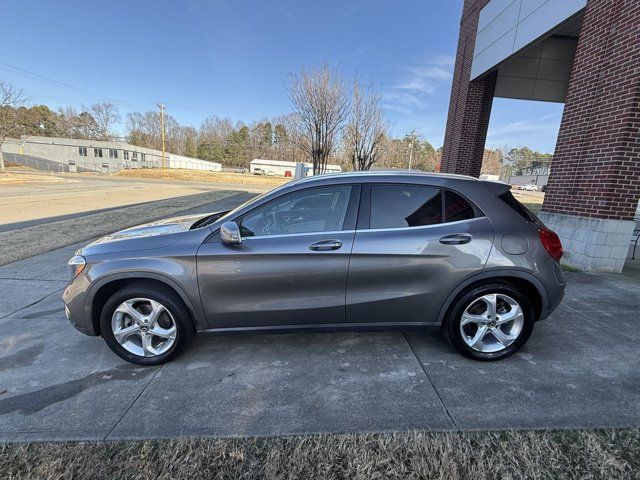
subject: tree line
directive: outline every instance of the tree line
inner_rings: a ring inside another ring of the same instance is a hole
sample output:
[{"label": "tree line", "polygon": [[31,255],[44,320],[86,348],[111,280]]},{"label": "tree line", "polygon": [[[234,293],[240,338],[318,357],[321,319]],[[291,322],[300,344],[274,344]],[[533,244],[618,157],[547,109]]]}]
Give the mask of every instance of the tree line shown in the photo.
[{"label": "tree line", "polygon": [[527,146],[518,148],[506,147],[495,149],[485,149],[483,161],[482,174],[487,174],[498,175],[506,181],[512,176],[525,175],[548,175],[550,171],[553,155],[532,150]]},{"label": "tree line", "polygon": [[[392,137],[378,94],[357,79],[347,86],[340,75],[326,66],[289,75],[287,89],[292,111],[288,114],[248,123],[215,116],[207,117],[198,128],[180,124],[171,114],[165,114],[166,150],[172,153],[219,163],[231,167],[247,168],[253,158],[311,162],[316,173],[323,172],[328,163],[339,164],[346,170],[367,170],[371,168],[410,168],[426,171],[438,171],[442,152],[414,131],[399,137]],[[67,107],[54,110],[45,105],[25,106],[26,100],[21,91],[0,80],[0,146],[7,136],[33,135],[102,140],[124,140],[133,145],[161,150],[161,121],[159,111],[131,112],[122,117],[117,106],[109,102],[97,103],[79,108]],[[505,149],[485,150],[482,173],[498,174],[504,178],[513,175],[548,172],[552,155],[532,151],[529,147]],[[123,125],[125,129],[124,137],[117,136],[116,129]]]},{"label": "tree line", "polygon": [[[216,116],[207,117],[198,128],[181,124],[170,114],[165,114],[166,150],[176,154],[221,163],[226,166],[247,168],[253,158],[311,162],[317,172],[323,171],[327,163],[339,164],[345,169],[363,170],[375,166],[383,168],[408,168],[410,156],[412,168],[430,171],[437,169],[440,154],[430,143],[414,132],[397,139],[390,137],[378,96],[355,81],[351,90],[344,87],[341,77],[326,67],[289,76],[288,91],[293,111],[285,115],[246,123]],[[7,93],[0,107],[0,143],[8,136],[32,135],[101,140],[123,140],[137,146],[158,149],[162,148],[160,115],[158,111],[130,112],[123,117],[115,105],[107,102],[97,103],[79,108],[67,107],[54,110],[45,105],[25,106],[26,99],[20,90],[0,81],[0,94]],[[125,129],[124,136],[118,136],[115,131],[123,125]]]}]

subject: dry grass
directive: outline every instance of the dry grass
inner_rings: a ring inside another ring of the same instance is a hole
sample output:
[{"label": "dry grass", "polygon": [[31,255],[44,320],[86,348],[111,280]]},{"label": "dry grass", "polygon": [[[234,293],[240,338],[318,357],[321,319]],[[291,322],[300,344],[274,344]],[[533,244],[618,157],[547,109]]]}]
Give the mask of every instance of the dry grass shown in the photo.
[{"label": "dry grass", "polygon": [[0,243],[3,247],[0,251],[0,266],[68,245],[108,234],[118,230],[172,215],[193,208],[222,199],[241,192],[231,191],[213,191],[205,193],[180,197],[137,205],[99,213],[86,215],[76,218],[68,219],[0,233]]},{"label": "dry grass", "polygon": [[[57,177],[45,174],[39,175],[21,175],[9,172],[0,172],[0,186],[4,186],[23,185],[29,183],[57,183],[65,181]],[[11,169],[18,173],[20,169]]]},{"label": "dry grass", "polygon": [[161,169],[131,169],[129,170],[123,170],[113,175],[122,177],[135,178],[166,179],[182,181],[215,182],[213,183],[252,185],[270,187],[274,187],[282,184],[290,180],[282,177],[259,176],[250,174],[243,174],[201,171],[181,169],[168,169],[163,172]]},{"label": "dry grass", "polygon": [[275,479],[412,479],[433,478],[456,479],[593,479],[640,478],[640,429],[627,430],[446,433],[367,434],[254,439],[183,439],[177,440],[25,444],[6,444],[0,447],[0,477],[7,479],[107,478],[112,479],[196,479],[203,478],[256,479],[260,478]]}]

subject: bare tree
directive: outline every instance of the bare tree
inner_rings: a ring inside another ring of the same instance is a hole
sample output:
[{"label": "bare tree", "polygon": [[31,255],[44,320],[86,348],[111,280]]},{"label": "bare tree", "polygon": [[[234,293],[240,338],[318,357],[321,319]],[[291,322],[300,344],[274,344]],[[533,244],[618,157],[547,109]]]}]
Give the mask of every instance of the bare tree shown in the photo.
[{"label": "bare tree", "polygon": [[7,136],[13,133],[17,128],[17,107],[21,106],[25,100],[22,90],[15,89],[12,85],[0,80],[0,171],[5,172],[4,158],[2,152],[2,146]]},{"label": "bare tree", "polygon": [[295,118],[293,136],[293,141],[311,158],[314,174],[325,173],[327,161],[333,150],[349,111],[349,102],[344,90],[342,80],[331,72],[326,65],[319,69],[308,71],[303,70],[299,75],[291,75],[288,87],[289,97],[293,105]]},{"label": "bare tree", "polygon": [[98,103],[91,105],[90,110],[89,110],[98,128],[98,134],[101,139],[106,140],[111,138],[112,130],[115,124],[119,122],[121,119],[118,109],[114,104],[104,102],[106,103]]},{"label": "bare tree", "polygon": [[356,79],[354,83],[349,120],[345,132],[344,144],[345,150],[354,170],[369,170],[382,154],[387,144],[386,139],[387,126],[384,118],[379,96],[362,89]]}]

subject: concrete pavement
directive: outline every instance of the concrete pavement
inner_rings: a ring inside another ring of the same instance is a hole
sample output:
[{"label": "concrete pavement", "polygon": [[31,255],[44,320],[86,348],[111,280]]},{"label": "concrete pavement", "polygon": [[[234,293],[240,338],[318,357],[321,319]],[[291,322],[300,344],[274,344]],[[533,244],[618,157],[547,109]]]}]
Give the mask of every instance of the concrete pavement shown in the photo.
[{"label": "concrete pavement", "polygon": [[[495,363],[478,363],[459,356],[437,332],[410,332],[281,334],[206,336],[196,339],[189,350],[174,361],[161,367],[144,368],[126,363],[110,352],[101,338],[87,337],[75,331],[65,318],[59,295],[67,281],[66,262],[78,244],[0,267],[0,441],[143,438],[163,438],[181,435],[248,436],[424,429],[445,430],[640,426],[640,354],[637,347],[640,337],[636,304],[640,301],[640,281],[626,277],[569,273],[566,299],[552,317],[538,324],[528,344],[514,357]],[[219,208],[215,204],[202,210]]]}]

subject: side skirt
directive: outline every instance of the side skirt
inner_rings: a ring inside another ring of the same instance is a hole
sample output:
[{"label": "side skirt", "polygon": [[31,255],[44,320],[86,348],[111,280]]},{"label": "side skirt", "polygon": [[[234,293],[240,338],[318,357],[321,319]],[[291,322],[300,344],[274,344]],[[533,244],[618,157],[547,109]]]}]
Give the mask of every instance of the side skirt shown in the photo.
[{"label": "side skirt", "polygon": [[439,329],[441,325],[438,323],[403,323],[391,322],[389,323],[350,323],[307,325],[260,326],[254,327],[236,327],[214,328],[198,330],[197,334],[232,334],[255,333],[281,333],[304,332],[358,332],[367,331],[371,332],[409,330]]}]

